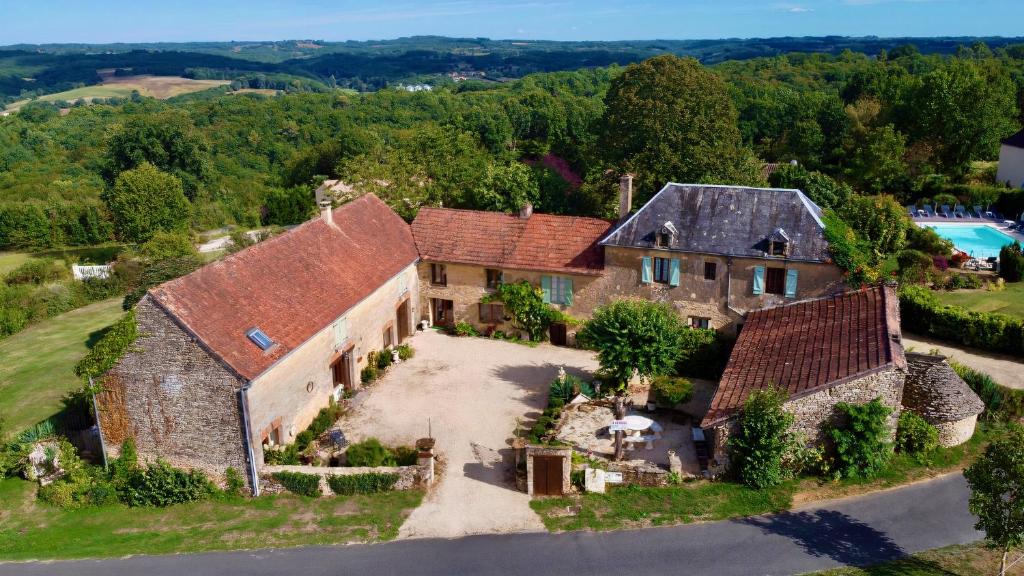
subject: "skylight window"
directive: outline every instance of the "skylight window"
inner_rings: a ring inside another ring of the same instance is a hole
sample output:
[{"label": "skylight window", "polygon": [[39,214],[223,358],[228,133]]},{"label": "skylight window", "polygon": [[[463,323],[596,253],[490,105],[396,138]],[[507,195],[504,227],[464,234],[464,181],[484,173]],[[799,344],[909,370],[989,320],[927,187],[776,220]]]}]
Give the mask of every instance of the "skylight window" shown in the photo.
[{"label": "skylight window", "polygon": [[246,333],[246,335],[252,342],[265,351],[272,347],[274,344],[273,340],[268,336],[259,328],[253,328]]}]

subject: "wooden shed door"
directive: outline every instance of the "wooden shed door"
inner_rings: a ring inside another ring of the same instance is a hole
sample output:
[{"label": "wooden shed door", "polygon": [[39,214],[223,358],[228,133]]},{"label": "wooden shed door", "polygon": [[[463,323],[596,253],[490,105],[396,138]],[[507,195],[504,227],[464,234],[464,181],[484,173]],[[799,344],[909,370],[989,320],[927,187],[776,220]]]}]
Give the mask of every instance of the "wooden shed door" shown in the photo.
[{"label": "wooden shed door", "polygon": [[562,476],[563,466],[563,458],[559,456],[534,456],[534,495],[554,495],[558,496],[562,495],[562,488],[563,480]]}]

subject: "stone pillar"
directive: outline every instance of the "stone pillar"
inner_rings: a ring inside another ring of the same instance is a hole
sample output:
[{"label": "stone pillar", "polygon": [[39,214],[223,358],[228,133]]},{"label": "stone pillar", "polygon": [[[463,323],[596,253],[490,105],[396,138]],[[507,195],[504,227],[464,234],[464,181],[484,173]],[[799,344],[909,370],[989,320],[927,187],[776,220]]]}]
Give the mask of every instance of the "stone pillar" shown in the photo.
[{"label": "stone pillar", "polygon": [[418,451],[417,460],[417,465],[420,471],[420,477],[423,485],[428,486],[433,483],[435,463],[433,450],[435,443],[435,439],[431,438],[422,438],[416,441],[416,447]]}]

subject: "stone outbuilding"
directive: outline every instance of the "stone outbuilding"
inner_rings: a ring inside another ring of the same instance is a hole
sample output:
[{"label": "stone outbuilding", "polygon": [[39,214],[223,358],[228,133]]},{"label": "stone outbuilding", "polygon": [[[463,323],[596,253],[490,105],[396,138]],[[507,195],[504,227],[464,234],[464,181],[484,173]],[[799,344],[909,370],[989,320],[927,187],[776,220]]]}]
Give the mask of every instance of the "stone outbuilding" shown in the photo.
[{"label": "stone outbuilding", "polygon": [[893,411],[889,423],[894,433],[901,408],[907,366],[901,339],[898,302],[894,287],[886,285],[847,292],[837,296],[800,302],[748,314],[709,410],[702,422],[712,447],[713,464],[722,465],[727,461],[727,441],[736,426],[745,401],[754,391],[776,387],[788,396],[784,408],[795,416],[793,431],[812,444],[823,443],[825,424],[837,422],[840,416],[835,407],[839,402],[862,404],[878,398]]},{"label": "stone outbuilding", "polygon": [[915,412],[939,430],[939,443],[946,447],[962,444],[971,438],[974,432],[978,416],[984,409],[984,403],[960,376],[951,367],[944,356],[907,353],[908,373],[904,386],[903,403],[904,408]]}]

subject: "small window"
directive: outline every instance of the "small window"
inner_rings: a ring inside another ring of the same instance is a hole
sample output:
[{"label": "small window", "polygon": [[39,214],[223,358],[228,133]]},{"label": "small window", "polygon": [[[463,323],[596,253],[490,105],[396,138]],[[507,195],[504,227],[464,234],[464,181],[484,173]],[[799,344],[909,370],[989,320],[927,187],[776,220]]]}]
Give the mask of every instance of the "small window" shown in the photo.
[{"label": "small window", "polygon": [[434,285],[443,286],[447,286],[446,265],[442,264],[435,264],[431,264],[431,283]]},{"label": "small window", "polygon": [[770,244],[770,255],[775,256],[786,256],[788,252],[788,243],[781,241],[771,241]]},{"label": "small window", "polygon": [[711,319],[703,317],[694,317],[690,316],[688,320],[689,320],[689,326],[692,328],[696,328],[709,329],[711,326]]},{"label": "small window", "polygon": [[247,337],[262,350],[266,351],[272,347],[274,343],[263,331],[258,328],[253,328],[246,333]]},{"label": "small window", "polygon": [[655,235],[655,246],[661,248],[668,248],[670,243],[670,236],[664,232],[657,232]]},{"label": "small window", "polygon": [[572,301],[572,284],[571,279],[565,277],[555,276],[551,276],[551,293],[550,302],[554,304],[567,305],[571,305]]},{"label": "small window", "polygon": [[486,277],[486,287],[489,289],[496,289],[503,280],[503,275],[500,270],[492,269],[485,269]]},{"label": "small window", "polygon": [[783,295],[785,290],[785,268],[767,268],[765,280],[765,292],[771,294]]},{"label": "small window", "polygon": [[383,348],[386,349],[390,348],[393,344],[393,334],[392,326],[390,325],[385,327],[383,331]]},{"label": "small window", "polygon": [[480,323],[491,324],[496,324],[504,322],[504,310],[502,304],[482,303],[479,306]]},{"label": "small window", "polygon": [[265,446],[277,446],[282,444],[282,437],[279,422],[272,425],[265,431],[262,444]]},{"label": "small window", "polygon": [[717,275],[717,263],[713,262],[705,262],[704,267],[704,280],[715,280]]},{"label": "small window", "polygon": [[658,283],[669,284],[671,276],[670,267],[670,259],[666,258],[659,258],[655,257],[653,260],[653,266],[654,268],[653,273],[654,281]]}]

